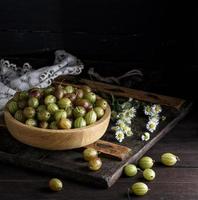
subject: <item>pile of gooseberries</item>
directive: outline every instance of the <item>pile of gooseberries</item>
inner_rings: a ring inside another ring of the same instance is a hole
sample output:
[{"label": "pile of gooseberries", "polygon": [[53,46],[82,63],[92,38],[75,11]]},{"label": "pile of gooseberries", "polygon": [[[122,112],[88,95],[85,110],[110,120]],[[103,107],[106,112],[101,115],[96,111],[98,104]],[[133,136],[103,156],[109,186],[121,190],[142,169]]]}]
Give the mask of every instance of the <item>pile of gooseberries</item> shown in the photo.
[{"label": "pile of gooseberries", "polygon": [[[150,168],[154,167],[153,166],[155,161],[150,157],[148,156],[143,156],[138,162],[138,166],[142,169],[137,168],[136,165],[132,164],[128,164],[125,166],[123,171],[126,176],[130,177],[135,176],[138,172],[139,169],[142,173],[143,178],[148,181],[153,181],[155,178],[156,174],[154,170]],[[137,182],[133,184],[132,185],[129,190],[130,192],[138,196],[142,196],[146,194],[147,193],[149,189],[147,185],[148,184],[146,184],[142,182]],[[179,162],[179,158],[173,154],[171,153],[165,153],[161,155],[161,163],[166,166],[171,166],[175,165],[178,160]]]},{"label": "pile of gooseberries", "polygon": [[8,110],[12,115],[15,119],[29,126],[44,128],[55,129],[62,129],[81,128],[92,124],[98,120],[103,117],[104,114],[107,107],[107,101],[99,97],[92,91],[90,87],[86,86],[82,86],[81,88],[74,87],[70,85],[64,86],[59,85],[55,86],[50,86],[46,88],[33,88],[27,91],[17,92],[12,99],[8,102],[7,107]]}]

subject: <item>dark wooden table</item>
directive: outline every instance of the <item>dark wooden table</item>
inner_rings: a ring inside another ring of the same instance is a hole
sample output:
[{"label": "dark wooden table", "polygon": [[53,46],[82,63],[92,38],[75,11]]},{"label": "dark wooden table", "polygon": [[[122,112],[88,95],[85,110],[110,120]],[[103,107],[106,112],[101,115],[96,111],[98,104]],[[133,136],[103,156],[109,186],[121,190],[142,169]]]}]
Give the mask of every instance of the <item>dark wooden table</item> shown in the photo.
[{"label": "dark wooden table", "polygon": [[[198,106],[195,104],[190,113],[171,131],[146,154],[154,158],[156,161],[154,169],[156,172],[156,179],[152,182],[146,182],[149,186],[150,190],[148,194],[142,198],[131,196],[132,200],[136,199],[153,200],[198,200],[198,115]],[[56,193],[52,192],[48,189],[48,182],[51,176],[43,173],[32,171],[18,167],[0,163],[0,200],[36,200],[67,200],[65,199],[74,200],[84,199],[89,200],[97,199],[112,200],[128,200],[127,191],[131,184],[137,181],[142,181],[140,174],[134,178],[121,177],[111,188],[107,189],[96,188],[91,185],[85,185],[67,180],[63,180],[64,188],[61,192]],[[144,70],[146,79],[140,87],[141,89],[158,93],[159,90],[161,94],[186,98],[195,99],[193,90],[183,90],[184,87],[191,88],[197,78],[198,68],[193,68],[188,71],[187,68],[181,68],[181,73],[176,82],[175,80],[176,71],[171,71],[170,75],[169,70],[172,66],[161,68],[162,72],[158,73],[150,73],[151,69],[148,65]],[[109,67],[116,66],[114,73],[119,72],[119,66],[122,67],[123,71],[127,71],[128,67],[124,68],[123,67],[132,65],[124,64],[107,63],[95,62],[90,62],[86,61],[85,63],[87,68],[92,67],[96,67],[99,72],[107,73],[108,75]],[[173,152],[179,156],[181,160],[176,166],[171,168],[162,166],[159,162],[160,155],[165,152]],[[183,81],[186,74],[191,78],[188,82]],[[177,89],[181,87],[181,92]],[[154,78],[158,78],[156,82]],[[46,58],[43,62],[46,63]]]},{"label": "dark wooden table", "polygon": [[[171,131],[146,154],[156,159],[156,163],[154,168],[157,174],[156,179],[152,182],[148,182],[149,188],[151,189],[147,195],[141,198],[141,199],[154,200],[156,199],[161,200],[194,200],[198,199],[198,142],[198,125],[197,121],[198,117],[198,110],[195,106],[188,115]],[[130,185],[136,181],[141,180],[141,177],[129,178],[121,177],[117,183],[108,189],[102,189],[94,187],[91,185],[85,185],[63,179],[64,188],[61,192],[55,193],[48,190],[48,182],[51,176],[17,167],[0,163],[0,200],[9,200],[14,199],[27,200],[54,200],[56,199],[61,200],[65,199],[74,200],[84,199],[88,200],[99,199],[113,199],[115,200],[128,199],[127,194],[127,190]],[[181,160],[176,166],[171,168],[160,165],[159,161],[160,155],[164,152],[172,152],[178,155]],[[140,199],[131,195],[131,199]]]}]

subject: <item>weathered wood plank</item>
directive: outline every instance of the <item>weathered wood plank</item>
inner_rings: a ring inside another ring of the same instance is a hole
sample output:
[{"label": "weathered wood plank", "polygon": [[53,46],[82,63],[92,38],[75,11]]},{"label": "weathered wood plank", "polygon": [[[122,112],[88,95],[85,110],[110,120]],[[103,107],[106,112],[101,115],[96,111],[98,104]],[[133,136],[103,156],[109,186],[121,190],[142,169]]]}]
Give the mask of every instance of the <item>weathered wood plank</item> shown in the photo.
[{"label": "weathered wood plank", "polygon": [[[132,89],[119,86],[111,85],[105,83],[87,80],[85,79],[80,79],[76,80],[81,84],[85,84],[88,85],[94,89],[98,91],[100,91],[104,92],[108,94],[112,94],[118,96],[131,97],[138,100],[145,101],[153,103],[157,103],[161,105],[164,105],[172,107],[178,109],[180,109],[185,102],[185,100],[179,98],[166,96],[144,91]],[[66,84],[68,76],[60,76],[62,77],[58,77],[55,81],[56,84],[60,84],[58,83]],[[69,81],[71,81],[72,77],[71,76],[71,80],[69,77]],[[64,82],[62,83],[62,80],[64,80]],[[72,79],[75,81],[75,78]]]},{"label": "weathered wood plank", "polygon": [[124,160],[129,156],[130,156],[132,150],[130,148],[120,145],[110,142],[102,140],[99,140],[94,143],[87,146],[88,147],[94,148],[95,149],[99,152],[104,153],[106,155],[114,156],[115,157],[121,159],[119,160]]}]

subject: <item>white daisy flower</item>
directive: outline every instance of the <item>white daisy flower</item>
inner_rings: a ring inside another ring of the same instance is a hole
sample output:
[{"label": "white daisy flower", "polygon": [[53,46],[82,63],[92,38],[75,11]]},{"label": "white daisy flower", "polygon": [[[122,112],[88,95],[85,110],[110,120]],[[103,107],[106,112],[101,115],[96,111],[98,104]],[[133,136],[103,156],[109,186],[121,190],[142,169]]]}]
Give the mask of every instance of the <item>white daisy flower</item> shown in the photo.
[{"label": "white daisy flower", "polygon": [[151,115],[151,113],[152,111],[150,106],[148,105],[144,107],[144,111],[145,115]]},{"label": "white daisy flower", "polygon": [[123,120],[118,120],[116,123],[116,125],[120,127],[122,130],[126,125]]},{"label": "white daisy flower", "polygon": [[119,130],[115,132],[115,138],[121,143],[123,140],[125,136],[124,135],[123,131]]},{"label": "white daisy flower", "polygon": [[149,117],[149,121],[151,121],[156,124],[158,125],[159,123],[160,118],[159,115],[154,115],[156,116],[151,116]]},{"label": "white daisy flower", "polygon": [[129,137],[133,135],[133,133],[131,129],[126,132],[125,133],[127,137]]},{"label": "white daisy flower", "polygon": [[162,109],[160,105],[154,104],[151,108],[153,115],[160,114],[158,113],[162,112]]},{"label": "white daisy flower", "polygon": [[123,119],[120,119],[116,121],[116,124],[119,125],[125,122],[124,121]]},{"label": "white daisy flower", "polygon": [[131,119],[135,117],[136,113],[136,109],[133,107],[132,107],[126,111],[126,116],[131,118]]},{"label": "white daisy flower", "polygon": [[129,117],[125,117],[124,119],[125,123],[127,123],[129,126],[131,123],[131,118]]},{"label": "white daisy flower", "polygon": [[141,138],[143,142],[144,141],[148,141],[150,138],[150,133],[148,132],[144,132],[146,133],[142,134]]},{"label": "white daisy flower", "polygon": [[149,120],[146,126],[147,130],[151,132],[151,133],[155,131],[158,124],[159,123],[152,122],[154,121]]},{"label": "white daisy flower", "polygon": [[132,129],[128,126],[126,124],[125,126],[122,130],[126,133]]}]

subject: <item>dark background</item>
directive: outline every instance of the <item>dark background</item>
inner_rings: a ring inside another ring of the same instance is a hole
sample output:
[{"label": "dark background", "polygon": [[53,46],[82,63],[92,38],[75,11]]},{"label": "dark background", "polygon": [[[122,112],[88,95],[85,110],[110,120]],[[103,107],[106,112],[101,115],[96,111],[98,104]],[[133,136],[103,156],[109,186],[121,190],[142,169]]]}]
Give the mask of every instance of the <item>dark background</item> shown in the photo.
[{"label": "dark background", "polygon": [[79,0],[66,1],[62,0],[44,0],[40,1],[14,0],[7,0],[5,1],[0,1],[0,57],[4,58],[8,58],[19,64],[28,61],[36,68],[52,63],[54,58],[53,53],[55,49],[64,49],[80,58],[85,64],[86,70],[90,67],[95,67],[97,71],[104,75],[119,75],[133,68],[139,68],[145,73],[145,82],[150,84],[143,85],[143,89],[160,92],[171,95],[189,98],[194,98],[195,94],[191,90],[196,83],[198,72],[197,64],[198,46],[198,40],[196,28],[197,24],[197,20],[196,6],[191,3],[166,1],[161,2],[157,0],[145,1],[147,0],[94,0],[96,1],[87,0],[83,1]]},{"label": "dark background", "polygon": [[[198,74],[198,8],[193,1],[157,0],[32,0],[0,0],[0,58],[7,58],[17,64],[28,62],[36,68],[42,67],[52,63],[54,59],[54,50],[59,49],[64,49],[80,58],[85,65],[84,76],[89,67],[93,67],[103,75],[120,75],[133,68],[140,68],[144,74],[144,81],[134,86],[146,90],[168,95],[181,97],[196,101]],[[194,106],[187,118],[184,120],[147,154],[157,161],[164,152],[172,152],[180,157],[182,161],[172,168],[165,168],[155,163],[156,179],[153,183],[148,183],[152,190],[142,199],[198,199],[197,191],[198,183],[197,179],[198,161],[198,153],[197,138],[198,126],[197,122],[198,114],[198,106]],[[139,179],[121,178],[115,186],[105,191],[64,180],[64,191],[52,194],[45,189],[51,175],[44,175],[0,163],[0,200],[21,199],[34,199],[40,200],[51,199],[106,199],[127,199],[126,193],[129,186]]]}]

